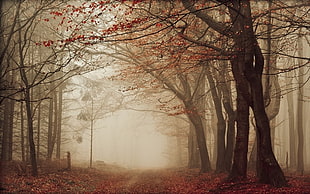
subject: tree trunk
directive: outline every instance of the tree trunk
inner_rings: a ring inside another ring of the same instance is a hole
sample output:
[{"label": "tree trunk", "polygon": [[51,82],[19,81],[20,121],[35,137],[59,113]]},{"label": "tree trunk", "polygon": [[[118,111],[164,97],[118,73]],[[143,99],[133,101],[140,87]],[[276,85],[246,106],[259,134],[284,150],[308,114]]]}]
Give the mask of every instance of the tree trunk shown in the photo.
[{"label": "tree trunk", "polygon": [[255,80],[257,81],[252,80],[251,85],[251,90],[253,94],[253,110],[255,118],[257,129],[257,174],[260,182],[274,185],[275,186],[283,186],[287,184],[285,179],[284,174],[279,165],[276,159],[272,150],[270,131],[270,127],[269,120],[265,111],[263,98],[262,91],[262,85],[260,80]]},{"label": "tree trunk", "polygon": [[225,171],[225,137],[226,125],[222,110],[221,101],[220,95],[218,94],[216,86],[210,70],[208,66],[206,69],[207,80],[208,79],[210,87],[214,105],[216,111],[217,119],[217,152],[216,169],[216,173],[220,173]]},{"label": "tree trunk", "polygon": [[51,160],[53,155],[54,149],[56,143],[56,139],[58,131],[58,123],[57,125],[58,119],[58,104],[57,91],[54,87],[54,83],[51,83],[52,96],[50,100],[49,115],[48,137],[48,152],[47,159],[50,160]]},{"label": "tree trunk", "polygon": [[[303,67],[299,67],[298,78],[298,85],[299,85],[298,89],[298,93],[297,112],[297,134],[298,138],[297,151],[297,172],[302,175],[303,175],[304,171],[304,140],[303,115],[304,117],[303,111],[303,107],[304,105],[303,100],[304,94],[303,96],[303,92],[304,78],[303,80],[304,71]],[[302,39],[303,38],[299,37],[298,42],[298,54],[299,56],[303,56],[303,46]],[[301,65],[303,61],[304,60],[299,59],[297,64]]]},{"label": "tree trunk", "polygon": [[91,100],[91,116],[90,123],[91,121],[90,130],[90,139],[91,137],[90,142],[90,168],[92,168],[93,156],[93,132],[94,128],[93,130],[94,124],[94,109],[93,111],[94,107],[93,98]]},{"label": "tree trunk", "polygon": [[13,126],[12,124],[13,120],[14,104],[13,100],[7,99],[5,99],[4,102],[4,114],[2,128],[3,132],[2,137],[2,145],[1,160],[8,161],[12,160],[12,152],[13,132]]},{"label": "tree trunk", "polygon": [[30,93],[30,89],[28,88],[27,87],[25,93],[26,111],[27,115],[28,133],[28,137],[30,153],[30,156],[32,168],[32,174],[33,176],[37,176],[38,174],[37,165],[37,161],[35,147],[33,136],[34,131],[33,124],[32,115],[31,104]]},{"label": "tree trunk", "polygon": [[9,114],[9,122],[8,120],[9,126],[9,150],[8,154],[9,158],[7,158],[11,161],[13,158],[13,127],[14,117],[14,113],[15,101],[13,100],[9,100],[11,101],[10,104],[10,113],[6,113]]},{"label": "tree trunk", "polygon": [[[19,56],[19,69],[20,75],[24,85],[24,92],[26,111],[27,120],[28,132],[28,138],[30,157],[32,169],[32,173],[33,177],[38,175],[37,162],[36,153],[33,135],[34,134],[33,119],[33,115],[31,105],[31,91],[30,93],[31,88],[28,79],[25,68],[25,66],[24,62],[25,62],[22,44],[23,42],[22,36],[22,32],[20,30],[19,33],[19,42],[18,46]],[[20,22],[19,25],[20,27]]]},{"label": "tree trunk", "polygon": [[[227,82],[226,78],[228,74],[224,75],[226,76],[219,76],[220,81],[219,86],[219,90],[220,88],[223,98],[223,106],[228,116],[227,127],[226,139],[225,158],[225,168],[227,172],[230,172],[232,164],[233,152],[234,147],[235,143],[235,126],[236,114],[234,110],[233,109],[233,105],[231,91],[231,86],[229,82]],[[224,67],[221,70],[225,71]]]},{"label": "tree trunk", "polygon": [[[13,129],[14,115],[15,101],[11,99],[7,98],[6,97],[3,101],[4,106],[2,122],[2,127],[1,125],[2,131],[2,146],[1,151],[2,149],[1,155],[1,159],[6,161],[10,161],[12,160],[13,152]],[[8,74],[4,76],[9,87],[13,87],[14,88],[16,76],[14,71],[11,72],[13,73],[8,73]],[[8,66],[10,66],[10,64],[8,61]]]},{"label": "tree trunk", "polygon": [[201,167],[200,171],[203,173],[211,171],[211,166],[208,152],[205,137],[203,123],[201,118],[198,112],[197,113],[197,108],[190,102],[186,102],[185,100],[184,104],[187,110],[193,111],[191,113],[187,114],[187,115],[194,126],[196,134],[198,147],[199,147],[199,150],[201,162]]},{"label": "tree trunk", "polygon": [[[249,0],[243,2],[241,6],[237,0],[233,2],[234,9],[230,9],[231,17],[235,22],[233,25],[234,30],[238,33],[234,36],[235,48],[239,53],[236,58],[239,58],[238,62],[232,65],[237,65],[238,73],[236,76],[234,69],[233,72],[236,80],[238,74],[245,75],[246,81],[242,80],[244,85],[250,86],[250,90],[243,90],[242,94],[244,98],[249,98],[247,100],[253,111],[256,123],[257,131],[257,174],[260,182],[270,184],[276,186],[285,186],[287,183],[284,174],[277,161],[272,150],[269,119],[265,110],[262,82],[262,74],[264,67],[264,58],[253,31],[253,21],[251,15],[251,9]],[[250,94],[245,94],[250,91]],[[237,90],[241,88],[238,86]],[[255,56],[255,62],[253,61]]]},{"label": "tree trunk", "polygon": [[237,119],[236,117],[237,125],[237,130],[235,146],[234,153],[232,168],[229,177],[233,181],[245,179],[247,175],[247,156],[248,150],[249,128],[249,106],[247,102],[240,93],[240,90],[237,90]]},{"label": "tree trunk", "polygon": [[[295,118],[294,111],[293,92],[289,92],[287,95],[288,116],[289,122],[289,165],[290,169],[296,169],[297,165],[297,157],[296,152],[297,154],[296,144],[297,140],[296,137]],[[292,82],[292,78],[287,78],[290,80],[286,83],[290,85],[291,85]],[[289,75],[288,77],[290,77]]]},{"label": "tree trunk", "polygon": [[58,101],[58,112],[57,119],[58,117],[57,124],[57,141],[56,158],[59,159],[60,159],[61,153],[61,137],[62,129],[61,131],[62,117],[62,91],[63,93],[62,88],[62,86],[59,87],[58,96],[59,100]]},{"label": "tree trunk", "polygon": [[53,129],[51,145],[50,155],[52,156],[53,154],[54,148],[56,143],[56,139],[58,132],[58,104],[57,91],[58,90],[54,89],[53,93],[54,107],[53,105],[54,110],[53,111],[54,115],[53,124]]},{"label": "tree trunk", "polygon": [[[198,110],[199,114],[200,119],[201,118],[203,126],[205,133],[206,124],[205,119],[206,119],[205,115],[206,101],[205,93],[206,87],[205,88],[206,83],[205,68],[205,66],[202,66],[201,70],[195,73],[193,73],[194,79],[194,80],[198,80],[196,82],[193,86],[193,102]],[[196,134],[194,125],[191,124],[190,127],[192,127],[194,148],[194,165],[200,167],[201,165],[200,155],[199,151],[199,147],[197,143],[197,134]],[[205,136],[205,140],[206,142],[206,138]]]},{"label": "tree trunk", "polygon": [[200,159],[199,151],[197,143],[197,138],[196,136],[195,129],[192,123],[190,123],[190,127],[188,137],[188,168],[199,168],[200,166]]},{"label": "tree trunk", "polygon": [[[216,112],[213,106],[214,106],[214,103],[210,102],[210,107],[212,107],[210,118],[211,118],[210,125],[210,131],[212,131],[213,138],[210,138],[210,142],[214,145],[212,145],[213,149],[211,150],[212,154],[213,155],[209,154],[212,156],[211,163],[216,169],[217,155],[217,147],[216,143],[217,139],[217,127],[216,129],[217,121]],[[210,99],[212,98],[210,94]],[[210,101],[212,101],[211,99]],[[211,134],[210,135],[211,137]]]},{"label": "tree trunk", "polygon": [[[40,156],[40,149],[41,133],[41,102],[39,102],[38,109],[37,124],[37,160],[39,160]],[[39,91],[40,93],[40,90]]]},{"label": "tree trunk", "polygon": [[[268,117],[271,122],[270,124],[271,130],[271,134],[272,148],[274,148],[275,134],[275,117],[278,115],[280,107],[281,93],[281,89],[279,83],[278,77],[276,73],[276,69],[277,63],[276,65],[277,57],[279,57],[275,54],[272,54],[276,47],[278,42],[278,40],[272,40],[272,29],[273,23],[272,16],[272,12],[268,12],[267,33],[267,38],[266,42],[267,46],[267,53],[265,57],[266,58],[265,73],[266,76],[263,77],[264,88],[264,98],[266,110]],[[269,10],[272,6],[272,0],[270,0],[267,5]]]},{"label": "tree trunk", "polygon": [[52,156],[52,141],[53,125],[53,100],[52,96],[49,100],[49,111],[48,116],[49,114],[48,119],[48,130],[47,147],[47,160],[51,160]]},{"label": "tree trunk", "polygon": [[[191,1],[182,0],[183,6],[194,14],[216,31],[225,36],[232,39],[234,43],[234,49],[233,54],[230,59],[233,73],[236,82],[237,96],[237,109],[238,113],[237,124],[238,128],[235,151],[234,161],[231,173],[231,178],[246,176],[246,169],[247,161],[246,155],[248,147],[249,120],[249,106],[252,108],[257,126],[258,156],[258,175],[261,182],[271,184],[275,186],[286,186],[287,184],[283,173],[273,153],[271,145],[270,128],[269,120],[266,113],[263,95],[262,80],[261,76],[264,68],[264,58],[258,45],[257,38],[253,30],[253,19],[251,15],[251,7],[250,0],[233,0],[229,1],[223,0],[216,0],[226,6],[229,12],[231,24],[229,28],[215,21],[207,14],[205,10],[197,10]],[[241,153],[237,153],[239,149]]]},{"label": "tree trunk", "polygon": [[21,148],[22,160],[23,162],[26,161],[25,154],[25,134],[24,119],[24,105],[22,101],[20,104],[20,111],[21,127]]},{"label": "tree trunk", "polygon": [[[284,174],[277,161],[274,155],[272,148],[270,130],[270,125],[269,120],[267,114],[265,110],[261,74],[258,74],[257,71],[253,70],[253,66],[247,70],[247,78],[249,81],[251,88],[252,97],[253,103],[252,108],[254,115],[256,123],[257,131],[257,174],[260,182],[270,184],[276,186],[283,186],[287,184]],[[263,57],[259,49],[261,48],[256,48],[255,57],[255,66],[259,66],[263,67]]]},{"label": "tree trunk", "polygon": [[235,143],[235,113],[231,114],[231,116],[228,112],[228,118],[227,131],[226,140],[225,157],[225,170],[228,172],[230,172],[232,164],[233,152],[234,147]]}]

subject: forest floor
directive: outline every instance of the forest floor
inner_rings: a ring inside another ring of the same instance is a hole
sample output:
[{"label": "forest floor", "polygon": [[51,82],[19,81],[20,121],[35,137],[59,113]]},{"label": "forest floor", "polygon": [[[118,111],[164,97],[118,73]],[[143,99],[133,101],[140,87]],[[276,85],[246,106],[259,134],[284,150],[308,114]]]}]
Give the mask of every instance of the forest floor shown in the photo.
[{"label": "forest floor", "polygon": [[286,177],[289,182],[289,187],[279,188],[274,188],[268,185],[261,184],[257,183],[254,177],[250,175],[246,181],[233,183],[225,183],[226,174],[222,174],[206,173],[200,174],[198,169],[189,170],[184,168],[174,169],[133,170],[130,170],[117,167],[112,167],[107,165],[106,167],[95,168],[91,169],[87,168],[75,167],[69,171],[65,170],[50,170],[46,172],[41,171],[37,178],[27,174],[16,173],[16,169],[2,169],[0,182],[1,189],[0,193],[179,193],[256,193],[310,193],[310,175],[299,176],[291,174]]}]

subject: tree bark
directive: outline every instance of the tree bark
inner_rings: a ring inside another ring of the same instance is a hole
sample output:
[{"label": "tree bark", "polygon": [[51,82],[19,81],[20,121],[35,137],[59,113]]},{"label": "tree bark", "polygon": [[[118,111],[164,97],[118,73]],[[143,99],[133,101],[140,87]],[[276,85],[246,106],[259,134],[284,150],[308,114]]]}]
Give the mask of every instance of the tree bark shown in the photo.
[{"label": "tree bark", "polygon": [[8,119],[9,127],[9,150],[8,154],[10,155],[8,155],[10,162],[13,158],[13,130],[14,114],[15,102],[14,100],[10,100],[10,112],[5,114],[9,114],[9,121]]},{"label": "tree bark", "polygon": [[20,111],[21,127],[21,148],[22,160],[23,162],[26,161],[25,154],[25,138],[23,137],[25,137],[24,133],[25,135],[24,119],[24,105],[22,101],[20,104]]},{"label": "tree bark", "polygon": [[48,122],[48,132],[47,136],[48,134],[47,141],[47,160],[51,160],[52,156],[52,142],[53,126],[53,102],[54,102],[52,97],[50,97],[49,101],[49,105]]},{"label": "tree bark", "polygon": [[276,159],[272,150],[270,131],[270,127],[269,120],[265,111],[263,98],[262,91],[262,85],[260,81],[256,80],[257,81],[252,80],[251,85],[251,90],[253,94],[253,112],[254,112],[257,129],[257,175],[260,182],[270,184],[276,186],[283,186],[287,184],[284,174],[279,165]]},{"label": "tree bark", "polygon": [[2,134],[2,145],[1,160],[8,161],[12,160],[12,155],[13,129],[13,119],[14,105],[14,101],[9,99],[5,99],[4,102],[4,106],[3,123],[1,127],[3,131]]},{"label": "tree bark", "polygon": [[[294,110],[293,93],[291,92],[290,91],[287,95],[287,100],[289,127],[289,165],[290,169],[296,169],[297,165],[297,154],[296,143],[297,141],[296,136],[295,119]],[[291,84],[291,81],[288,83]],[[292,80],[289,78],[288,78],[288,79]]]},{"label": "tree bark", "polygon": [[192,123],[190,121],[190,127],[188,137],[188,168],[199,168],[200,166],[200,159],[199,150],[197,144],[197,138],[196,136],[195,129]]},{"label": "tree bark", "polygon": [[28,133],[29,145],[30,151],[30,155],[32,170],[32,174],[33,176],[37,176],[38,175],[37,162],[35,147],[33,136],[34,132],[33,122],[32,115],[31,104],[30,93],[30,89],[28,88],[27,87],[25,93],[26,111],[27,115]]},{"label": "tree bark", "polygon": [[199,78],[194,81],[196,81],[196,85],[193,87],[195,88],[193,93],[192,94],[191,89],[189,81],[184,75],[180,74],[178,74],[179,79],[181,83],[182,91],[181,91],[169,81],[166,79],[151,73],[151,75],[155,77],[166,85],[183,103],[187,112],[186,114],[190,121],[193,125],[194,126],[197,140],[197,144],[199,149],[201,164],[200,170],[202,173],[211,171],[211,166],[207,147],[206,143],[206,139],[204,129],[203,115],[200,115],[205,113],[201,112],[200,109],[194,101],[195,95],[199,87],[198,85],[200,80],[201,81],[203,76],[205,75],[203,68],[202,70],[199,77]]},{"label": "tree bark", "polygon": [[[240,51],[237,57],[242,57],[243,61],[241,59],[238,63],[240,73],[244,73],[246,80],[245,85],[247,82],[250,87],[250,95],[242,95],[245,97],[250,97],[249,104],[253,111],[256,123],[257,131],[257,157],[258,155],[257,164],[257,174],[260,182],[270,184],[276,186],[285,186],[287,183],[284,174],[277,161],[272,150],[269,119],[265,110],[262,81],[262,73],[264,66],[264,58],[253,31],[253,23],[251,15],[251,11],[250,2],[247,0],[242,1],[242,6],[238,0],[233,1],[234,9],[230,8],[231,18],[236,21],[233,25],[234,30],[239,33],[233,37],[234,39],[236,51]],[[254,56],[255,58],[255,64],[254,61]]]},{"label": "tree bark", "polygon": [[[229,68],[228,70],[229,63],[225,61],[222,61],[219,66],[219,72],[223,72],[223,74],[219,75],[217,79],[218,80],[219,80],[218,86],[219,84],[219,90],[221,91],[222,95],[222,103],[228,117],[226,127],[226,144],[224,152],[224,161],[225,171],[230,172],[231,170],[232,164],[233,152],[235,144],[235,128],[236,114],[234,110],[233,109],[232,97],[231,92],[231,87],[230,82],[226,82],[229,76]],[[223,22],[225,21],[225,14],[220,14],[225,11],[225,7],[221,5],[219,13],[220,17],[220,21]]]},{"label": "tree bark", "polygon": [[204,129],[202,120],[198,112],[197,113],[197,109],[192,103],[192,102],[185,101],[184,104],[186,108],[186,109],[191,111],[191,113],[187,115],[189,119],[192,123],[194,125],[197,139],[197,144],[198,144],[201,162],[201,167],[200,171],[203,173],[211,171],[211,166],[209,156],[205,139]]},{"label": "tree bark", "polygon": [[58,112],[57,119],[58,117],[57,122],[57,140],[56,157],[58,159],[60,159],[61,151],[61,137],[62,129],[61,131],[62,121],[62,106],[63,104],[62,99],[63,101],[62,96],[63,91],[62,90],[62,86],[59,87],[58,96],[59,100],[58,101]]},{"label": "tree bark", "polygon": [[29,147],[30,157],[32,169],[32,173],[33,177],[38,175],[37,162],[35,145],[33,135],[34,137],[33,117],[33,113],[31,106],[31,87],[29,83],[25,68],[25,66],[24,62],[25,62],[22,44],[22,33],[23,32],[19,31],[19,42],[18,46],[19,56],[19,64],[20,62],[19,70],[22,81],[24,85],[24,92],[26,111],[27,120],[28,132],[28,137]]},{"label": "tree bark", "polygon": [[[41,135],[41,102],[39,102],[38,109],[37,124],[37,160],[39,160],[40,156],[40,151]],[[39,91],[40,93],[40,90]]]},{"label": "tree bark", "polygon": [[246,100],[244,99],[242,94],[240,94],[240,90],[237,90],[237,119],[236,117],[237,125],[237,130],[235,146],[234,153],[232,168],[229,177],[232,181],[235,181],[245,179],[247,176],[247,156],[248,150],[249,128],[249,106]]},{"label": "tree bark", "polygon": [[58,104],[57,91],[58,90],[54,89],[53,94],[54,105],[53,108],[54,108],[53,112],[54,116],[53,121],[53,129],[51,142],[50,153],[51,158],[52,156],[54,151],[55,143],[56,145],[56,140],[58,132]]},{"label": "tree bark", "polygon": [[216,169],[216,173],[220,173],[225,171],[225,139],[226,125],[222,110],[221,99],[220,94],[218,94],[217,88],[216,86],[210,70],[208,66],[206,69],[207,80],[208,79],[212,96],[213,101],[216,112],[217,118],[217,152]]},{"label": "tree bark", "polygon": [[[3,114],[2,127],[1,125],[2,131],[2,136],[3,134],[2,141],[2,147],[1,158],[2,160],[11,161],[13,156],[13,129],[14,115],[15,101],[11,99],[7,98],[5,98],[3,102],[4,102],[3,106],[4,110]],[[16,75],[15,71],[11,70],[12,69],[11,65],[13,65],[9,62],[7,62],[8,67],[9,71],[12,71],[12,73],[6,73],[8,74],[4,76],[9,87],[14,87],[15,83]],[[9,92],[5,92],[3,93],[9,94]]]},{"label": "tree bark", "polygon": [[[304,71],[303,67],[299,67],[298,76],[298,93],[297,112],[297,134],[298,138],[297,151],[297,172],[302,175],[303,175],[304,171],[304,129],[303,124],[304,126],[303,115],[304,117],[303,110],[303,105],[304,107],[303,98],[304,97],[303,93],[304,78],[303,80]],[[298,54],[299,56],[303,56],[303,47],[302,38],[298,36]],[[299,58],[298,63],[300,65],[302,64],[302,60],[300,59]]]}]

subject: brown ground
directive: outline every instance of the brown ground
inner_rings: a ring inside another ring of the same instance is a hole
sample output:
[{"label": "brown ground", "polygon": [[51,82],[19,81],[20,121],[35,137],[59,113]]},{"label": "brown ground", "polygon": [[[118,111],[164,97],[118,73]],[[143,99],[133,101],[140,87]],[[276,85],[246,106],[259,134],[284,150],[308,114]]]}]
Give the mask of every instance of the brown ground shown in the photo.
[{"label": "brown ground", "polygon": [[1,181],[1,193],[179,193],[269,193],[310,193],[310,175],[302,176],[293,175],[287,176],[290,186],[282,188],[274,188],[268,185],[255,183],[255,178],[251,177],[246,181],[235,183],[223,183],[227,174],[215,174],[211,173],[199,174],[198,169],[191,170],[185,169],[168,169],[146,170],[128,170],[113,166],[106,165],[98,167],[95,169],[80,168],[76,167],[71,170],[72,171],[51,169],[47,172],[41,172],[38,177],[32,177],[31,175],[18,172],[18,168],[13,169],[7,168],[4,170],[2,164]]}]

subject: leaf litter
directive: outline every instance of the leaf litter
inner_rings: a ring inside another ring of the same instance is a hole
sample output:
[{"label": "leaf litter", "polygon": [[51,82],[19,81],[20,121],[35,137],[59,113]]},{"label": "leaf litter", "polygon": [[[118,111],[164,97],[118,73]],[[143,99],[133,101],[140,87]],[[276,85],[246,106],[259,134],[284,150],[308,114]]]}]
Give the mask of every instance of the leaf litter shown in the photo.
[{"label": "leaf litter", "polygon": [[286,177],[290,186],[281,188],[276,188],[269,185],[258,183],[253,175],[249,175],[248,180],[237,182],[225,182],[227,174],[223,173],[222,174],[206,173],[200,174],[198,169],[168,169],[146,170],[120,170],[108,171],[96,169],[74,168],[70,171],[57,171],[39,175],[37,178],[30,175],[20,175],[12,173],[1,175],[1,193],[99,193],[173,193],[177,194],[188,193],[310,193],[310,175],[291,175]]}]

